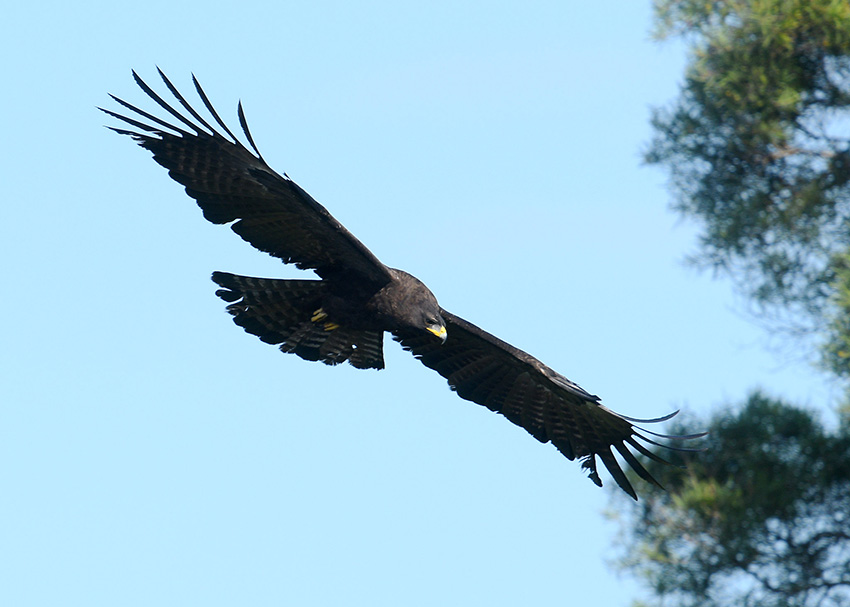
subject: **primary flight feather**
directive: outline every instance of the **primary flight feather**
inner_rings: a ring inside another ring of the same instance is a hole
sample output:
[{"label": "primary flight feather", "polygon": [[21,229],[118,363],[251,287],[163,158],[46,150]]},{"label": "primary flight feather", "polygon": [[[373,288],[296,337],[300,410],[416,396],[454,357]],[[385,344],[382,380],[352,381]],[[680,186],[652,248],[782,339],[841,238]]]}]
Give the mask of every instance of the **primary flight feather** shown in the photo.
[{"label": "primary flight feather", "polygon": [[[433,293],[413,275],[384,265],[331,214],[285,174],[278,174],[266,164],[252,138],[240,102],[237,114],[250,149],[242,144],[219,116],[194,76],[192,81],[209,117],[203,118],[159,69],[163,82],[183,111],[166,101],[133,72],[137,85],[172,118],[165,120],[111,95],[130,115],[104,109],[106,113],[136,129],[109,127],[134,139],[154,157],[199,205],[206,219],[217,224],[226,224],[253,246],[299,268],[313,270],[320,280],[294,280],[255,278],[214,271],[212,277],[236,324],[265,341],[308,360],[336,364],[347,361],[358,368],[383,369],[383,333],[388,332],[421,362],[444,377],[459,396],[500,413],[542,442],[550,442],[570,460],[579,458],[593,482],[602,485],[596,466],[598,457],[621,488],[636,500],[636,493],[614,455],[615,451],[643,480],[659,485],[628,448],[654,460],[665,461],[638,441],[660,445],[643,433],[663,438],[688,439],[702,434],[671,437],[636,428],[633,423],[660,422],[676,414],[649,420],[629,419],[602,406],[599,398],[527,354],[440,307]],[[673,450],[689,449],[660,444]]]}]

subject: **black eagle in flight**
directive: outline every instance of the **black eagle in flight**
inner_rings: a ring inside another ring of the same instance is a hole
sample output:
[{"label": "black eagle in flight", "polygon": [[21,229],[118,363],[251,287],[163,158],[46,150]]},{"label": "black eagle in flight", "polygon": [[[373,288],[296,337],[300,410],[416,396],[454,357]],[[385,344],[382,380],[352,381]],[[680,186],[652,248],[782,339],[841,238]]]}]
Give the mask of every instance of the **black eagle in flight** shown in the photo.
[{"label": "black eagle in flight", "polygon": [[413,275],[384,265],[328,211],[285,174],[280,175],[265,163],[248,129],[241,103],[237,106],[239,121],[251,150],[244,146],[219,116],[193,75],[196,91],[218,129],[193,108],[160,69],[162,81],[185,112],[175,109],[133,72],[135,81],[173,120],[168,122],[110,94],[113,99],[137,117],[99,109],[139,130],[108,127],[133,138],[154,157],[200,206],[206,219],[216,224],[229,224],[236,233],[253,246],[299,268],[314,271],[321,280],[288,280],[246,277],[217,271],[211,276],[235,323],[264,341],[308,360],[334,365],[347,361],[359,369],[383,369],[383,333],[388,332],[421,362],[444,377],[458,395],[501,414],[542,442],[551,442],[568,460],[579,458],[594,483],[601,486],[596,457],[600,459],[621,488],[636,500],[636,494],[614,455],[614,449],[644,480],[661,487],[627,447],[656,461],[668,463],[636,440],[676,450],[694,450],[661,444],[641,433],[669,439],[697,438],[700,434],[672,437],[637,428],[632,424],[662,422],[676,414],[645,420],[631,419],[607,409],[598,398],[535,358],[440,307],[433,293]]}]

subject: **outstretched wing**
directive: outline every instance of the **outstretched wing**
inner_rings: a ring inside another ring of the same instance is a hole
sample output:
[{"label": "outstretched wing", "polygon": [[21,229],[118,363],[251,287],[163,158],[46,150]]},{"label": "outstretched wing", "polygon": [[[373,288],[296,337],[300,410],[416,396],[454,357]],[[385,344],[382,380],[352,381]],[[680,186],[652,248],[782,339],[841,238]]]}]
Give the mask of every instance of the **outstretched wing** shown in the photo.
[{"label": "outstretched wing", "polygon": [[156,161],[167,169],[173,179],[185,186],[187,193],[196,200],[208,220],[219,225],[233,222],[232,229],[253,246],[302,269],[313,269],[323,279],[343,273],[355,273],[366,282],[367,287],[379,288],[391,280],[388,269],[323,207],[286,175],[281,176],[269,167],[260,154],[248,129],[240,101],[238,112],[240,123],[253,152],[243,145],[220,118],[194,76],[193,80],[198,94],[210,116],[225,133],[220,132],[197,112],[162,72],[158,70],[166,86],[185,111],[181,113],[164,100],[133,71],[133,76],[143,91],[175,120],[168,122],[112,95],[114,100],[132,113],[128,116],[101,108],[105,112],[139,130],[131,130],[109,127],[118,133],[130,135],[143,147],[151,151]]},{"label": "outstretched wing", "polygon": [[621,488],[636,500],[636,494],[614,455],[615,450],[644,480],[661,487],[627,447],[654,460],[667,463],[635,439],[671,449],[690,451],[694,449],[663,445],[645,436],[641,432],[668,439],[696,438],[705,434],[682,436],[667,436],[636,428],[633,423],[649,423],[665,421],[676,413],[658,419],[640,420],[627,418],[604,407],[599,398],[551,369],[535,358],[488,333],[465,320],[443,310],[442,315],[446,323],[447,339],[443,344],[427,335],[396,335],[395,339],[427,366],[446,378],[458,395],[501,414],[525,429],[540,442],[550,442],[570,460],[580,458],[591,479],[598,485],[602,484],[597,471],[596,456],[600,459]]}]

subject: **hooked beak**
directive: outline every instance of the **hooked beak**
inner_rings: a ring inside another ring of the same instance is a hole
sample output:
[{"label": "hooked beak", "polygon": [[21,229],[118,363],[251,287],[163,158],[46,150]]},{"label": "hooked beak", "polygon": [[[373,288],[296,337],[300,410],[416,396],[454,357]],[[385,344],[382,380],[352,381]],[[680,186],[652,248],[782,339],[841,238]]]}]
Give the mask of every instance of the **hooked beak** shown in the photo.
[{"label": "hooked beak", "polygon": [[436,336],[441,339],[441,342],[445,343],[447,336],[447,332],[445,326],[441,325],[431,325],[427,327],[427,330]]}]

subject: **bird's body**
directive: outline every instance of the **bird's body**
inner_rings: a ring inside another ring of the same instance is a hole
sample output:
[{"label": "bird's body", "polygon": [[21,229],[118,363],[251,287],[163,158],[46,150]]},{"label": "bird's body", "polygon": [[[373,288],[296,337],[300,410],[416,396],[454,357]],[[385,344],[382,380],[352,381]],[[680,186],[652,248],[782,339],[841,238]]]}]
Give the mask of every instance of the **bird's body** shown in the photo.
[{"label": "bird's body", "polygon": [[245,277],[221,272],[214,272],[213,280],[223,288],[216,293],[231,304],[227,308],[234,316],[235,322],[267,343],[280,344],[283,351],[295,353],[307,360],[336,364],[347,360],[357,368],[384,369],[382,350],[383,333],[403,334],[414,333],[425,325],[436,337],[443,338],[446,334],[440,308],[435,297],[423,283],[406,272],[389,268],[389,280],[384,286],[367,288],[360,284],[350,284],[344,279],[332,277],[321,280],[277,280]]},{"label": "bird's body", "polygon": [[178,122],[170,123],[113,96],[116,101],[145,120],[103,110],[139,130],[112,129],[135,138],[195,198],[209,222],[231,225],[232,229],[253,246],[300,268],[313,270],[320,279],[294,280],[255,278],[215,271],[213,278],[236,323],[265,342],[309,360],[335,364],[347,361],[357,368],[383,369],[383,333],[388,332],[426,366],[445,377],[458,395],[502,414],[543,442],[551,442],[569,459],[580,458],[591,479],[601,485],[595,461],[598,456],[619,485],[633,497],[637,495],[613,454],[615,449],[641,478],[658,485],[625,445],[654,460],[664,461],[636,440],[659,444],[638,432],[631,422],[654,422],[669,419],[633,420],[608,410],[596,397],[531,356],[440,307],[434,294],[420,281],[406,272],[386,266],[287,175],[279,175],[265,163],[249,132],[240,103],[238,117],[252,151],[243,145],[220,118],[195,79],[196,89],[210,115],[225,134],[219,132],[190,105],[161,71],[163,82],[192,119],[172,107],[134,73],[138,85]]}]

